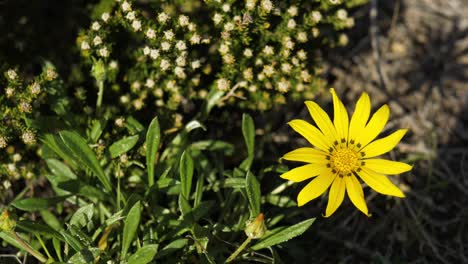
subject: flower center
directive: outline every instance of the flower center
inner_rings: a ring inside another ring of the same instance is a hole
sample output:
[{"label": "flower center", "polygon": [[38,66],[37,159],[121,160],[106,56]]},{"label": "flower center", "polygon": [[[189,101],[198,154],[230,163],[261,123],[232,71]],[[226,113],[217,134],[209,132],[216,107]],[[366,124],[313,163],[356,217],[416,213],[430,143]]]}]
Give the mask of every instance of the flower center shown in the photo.
[{"label": "flower center", "polygon": [[358,153],[353,150],[346,148],[341,148],[343,149],[338,149],[334,151],[331,155],[331,159],[330,159],[332,167],[335,170],[340,174],[340,176],[348,175],[354,171],[359,167],[359,158]]}]

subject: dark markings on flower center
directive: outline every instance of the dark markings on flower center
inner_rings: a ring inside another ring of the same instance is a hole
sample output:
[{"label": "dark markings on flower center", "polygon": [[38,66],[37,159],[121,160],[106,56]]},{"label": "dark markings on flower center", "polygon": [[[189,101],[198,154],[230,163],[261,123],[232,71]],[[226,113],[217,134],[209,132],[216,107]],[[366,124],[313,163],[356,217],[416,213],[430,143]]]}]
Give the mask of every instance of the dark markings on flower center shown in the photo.
[{"label": "dark markings on flower center", "polygon": [[330,154],[331,153],[333,152],[333,148],[331,146],[329,149]]},{"label": "dark markings on flower center", "polygon": [[334,143],[334,145],[338,145],[338,141],[335,140]]},{"label": "dark markings on flower center", "polygon": [[360,152],[361,156],[364,157],[365,156],[365,152]]},{"label": "dark markings on flower center", "polygon": [[358,142],[356,146],[359,148],[361,147],[361,144],[359,143]]},{"label": "dark markings on flower center", "polygon": [[349,144],[350,142],[350,144],[354,144],[354,140],[352,140],[354,139],[350,140]]},{"label": "dark markings on flower center", "polygon": [[344,139],[343,137],[341,140],[341,143],[345,143],[346,141],[345,137]]}]

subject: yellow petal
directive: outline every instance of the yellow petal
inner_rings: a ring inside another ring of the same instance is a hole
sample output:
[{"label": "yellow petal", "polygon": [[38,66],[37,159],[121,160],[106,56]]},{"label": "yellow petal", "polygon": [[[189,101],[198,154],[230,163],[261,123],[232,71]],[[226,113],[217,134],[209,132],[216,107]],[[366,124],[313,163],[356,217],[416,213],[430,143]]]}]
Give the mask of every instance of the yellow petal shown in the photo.
[{"label": "yellow petal", "polygon": [[329,90],[332,94],[334,110],[334,126],[335,126],[339,141],[341,141],[341,143],[345,143],[348,139],[348,135],[349,119],[347,111],[345,107],[333,88]]},{"label": "yellow petal", "polygon": [[314,126],[307,122],[303,120],[295,119],[297,120],[293,120],[288,123],[294,130],[300,134],[313,145],[325,151],[327,151],[329,147],[330,147],[332,142],[329,142],[325,136]]},{"label": "yellow petal", "polygon": [[362,212],[368,216],[369,216],[368,212],[368,208],[365,200],[363,190],[360,183],[354,175],[350,175],[352,176],[347,176],[345,177],[346,189],[348,195],[352,203]]},{"label": "yellow petal", "polygon": [[384,105],[376,111],[371,118],[369,122],[364,129],[363,133],[358,134],[357,137],[357,141],[361,146],[361,148],[365,146],[370,142],[376,138],[378,136],[385,126],[388,120],[390,113],[389,107],[386,105]]},{"label": "yellow petal", "polygon": [[294,182],[300,182],[305,180],[316,176],[323,172],[327,167],[323,165],[311,164],[306,164],[308,165],[301,166],[288,171],[288,172],[282,174],[280,177]]},{"label": "yellow petal", "polygon": [[305,103],[313,119],[322,132],[330,141],[334,141],[338,140],[336,130],[328,115],[327,114],[319,105],[312,101],[306,101]]},{"label": "yellow petal", "polygon": [[384,175],[365,168],[361,168],[363,169],[357,173],[363,181],[370,187],[376,191],[382,194],[399,197],[405,197],[402,191],[396,186]]},{"label": "yellow petal", "polygon": [[345,190],[345,180],[341,177],[336,177],[330,189],[329,196],[328,205],[327,205],[325,217],[328,217],[332,215],[337,209],[341,204],[344,198]]},{"label": "yellow petal", "polygon": [[353,140],[355,142],[352,144],[357,144],[358,137],[364,133],[364,129],[366,125],[370,115],[371,106],[370,101],[368,94],[364,92],[359,99],[356,105],[355,110],[351,118],[349,130],[349,141]]},{"label": "yellow petal", "polygon": [[299,194],[297,198],[298,206],[301,206],[323,194],[329,187],[333,181],[337,174],[334,174],[329,170],[326,171],[315,178],[302,189]]},{"label": "yellow petal", "polygon": [[369,144],[361,150],[361,154],[362,152],[364,153],[363,157],[368,158],[369,158],[381,155],[388,152],[394,148],[401,140],[404,135],[406,134],[407,130],[408,129],[400,129],[395,132],[384,138],[379,139]]},{"label": "yellow petal", "polygon": [[304,148],[299,148],[285,154],[282,158],[288,160],[293,161],[297,161],[310,163],[321,164],[326,164],[327,162],[326,157],[326,153],[320,150],[312,148],[302,147]]},{"label": "yellow petal", "polygon": [[362,161],[365,162],[365,163],[364,167],[379,173],[390,175],[403,173],[408,171],[412,169],[412,166],[402,162],[393,161],[382,159],[367,159]]}]

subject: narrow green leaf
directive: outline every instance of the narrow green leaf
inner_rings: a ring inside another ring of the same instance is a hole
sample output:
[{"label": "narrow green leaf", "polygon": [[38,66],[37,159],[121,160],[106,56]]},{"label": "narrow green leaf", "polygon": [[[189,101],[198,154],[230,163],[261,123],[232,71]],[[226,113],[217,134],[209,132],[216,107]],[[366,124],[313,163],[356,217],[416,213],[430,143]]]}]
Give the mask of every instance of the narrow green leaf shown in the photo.
[{"label": "narrow green leaf", "polygon": [[18,209],[25,211],[36,211],[48,209],[49,207],[54,206],[63,201],[69,197],[71,197],[69,195],[65,196],[61,196],[49,198],[27,198],[19,200],[14,201],[10,204]]},{"label": "narrow green leaf", "polygon": [[68,231],[62,231],[60,234],[62,235],[66,243],[70,246],[76,251],[80,251],[81,250],[85,247],[83,243],[77,238]]},{"label": "narrow green leaf", "polygon": [[107,122],[104,120],[92,120],[91,125],[91,126],[87,132],[88,139],[93,143],[96,143],[100,137],[104,129]]},{"label": "narrow green leaf", "polygon": [[56,231],[60,231],[63,229],[62,226],[62,225],[55,215],[53,214],[48,210],[41,210],[40,212],[41,216],[45,223]]},{"label": "narrow green leaf", "polygon": [[125,127],[129,130],[130,134],[135,134],[140,132],[144,130],[144,126],[134,118],[131,116],[130,116],[126,118]]},{"label": "narrow green leaf", "polygon": [[246,184],[246,182],[245,178],[239,178],[235,177],[237,178],[227,178],[222,182],[221,183],[221,187],[226,188],[233,188],[237,189],[241,188],[245,188]]},{"label": "narrow green leaf", "polygon": [[57,136],[53,134],[45,134],[41,139],[41,140],[48,148],[52,150],[59,156],[69,164],[72,168],[76,168],[78,167],[77,162],[71,154],[67,150],[67,148],[61,139]]},{"label": "narrow green leaf", "polygon": [[69,167],[62,162],[56,159],[47,159],[46,162],[50,171],[54,174],[61,177],[59,178],[61,179],[68,180],[73,179],[77,179],[77,177]]},{"label": "narrow green leaf", "polygon": [[86,248],[88,249],[83,249],[78,252],[71,257],[68,261],[67,263],[80,264],[85,264],[94,263],[96,259],[100,254],[100,250],[97,248]]},{"label": "narrow green leaf", "polygon": [[194,170],[193,160],[188,151],[187,150],[183,152],[181,156],[179,170],[180,174],[181,186],[181,194],[188,200],[189,200],[190,190],[191,190],[193,174]]},{"label": "narrow green leaf", "polygon": [[260,214],[261,196],[260,184],[254,175],[249,171],[246,176],[246,186],[247,196],[249,203],[250,217],[253,218]]},{"label": "narrow green leaf", "polygon": [[134,135],[129,137],[125,137],[113,143],[109,148],[109,152],[112,159],[116,158],[132,149],[137,143],[139,138],[139,136],[138,135]]},{"label": "narrow green leaf", "polygon": [[27,220],[17,221],[17,228],[27,233],[37,234],[39,235],[53,237],[60,240],[64,241],[64,240],[61,234],[50,227],[46,225]]},{"label": "narrow green leaf", "polygon": [[150,188],[154,183],[154,171],[156,159],[156,156],[160,141],[160,128],[157,116],[155,117],[150,124],[146,136],[146,161],[148,177],[148,183]]},{"label": "narrow green leaf", "polygon": [[178,239],[170,243],[160,251],[159,251],[155,257],[157,259],[161,258],[174,252],[185,247],[187,245],[188,241],[188,239]]},{"label": "narrow green leaf", "polygon": [[179,208],[182,214],[183,215],[187,215],[192,209],[186,198],[182,195],[179,195],[179,201],[178,199]]},{"label": "narrow green leaf", "polygon": [[250,248],[253,250],[257,250],[268,247],[276,245],[282,243],[302,234],[312,225],[316,218],[309,219],[289,227],[282,229],[278,232],[268,235],[260,240],[260,241]]},{"label": "narrow green leaf", "polygon": [[85,140],[78,133],[71,131],[63,131],[59,133],[61,138],[75,159],[83,166],[88,168],[97,176],[98,180],[102,183],[105,188],[107,192],[112,192],[112,187],[109,179],[105,174],[99,163],[95,154],[91,148],[87,144]]},{"label": "narrow green leaf", "polygon": [[191,144],[191,148],[193,149],[200,150],[204,150],[212,152],[213,151],[222,151],[225,155],[229,156],[233,154],[234,152],[234,146],[231,144],[227,142],[219,140],[204,140],[202,141],[198,141]]},{"label": "narrow green leaf", "polygon": [[217,104],[219,100],[225,93],[224,91],[221,91],[215,88],[213,89],[211,89],[207,96],[204,107],[204,112],[202,113],[206,116],[210,113],[211,109]]},{"label": "narrow green leaf", "polygon": [[200,122],[197,120],[194,120],[190,121],[190,122],[186,124],[185,129],[188,132],[190,132],[195,129],[200,128],[206,131],[206,129],[204,125]]},{"label": "narrow green leaf", "polygon": [[123,239],[122,242],[121,255],[122,259],[124,259],[127,253],[132,241],[133,241],[137,233],[138,227],[140,222],[141,214],[141,205],[140,201],[137,201],[130,210],[124,221]]},{"label": "narrow green leaf", "polygon": [[146,245],[137,250],[136,253],[130,256],[127,262],[127,264],[146,264],[152,261],[152,260],[156,254],[158,249],[158,245],[156,244],[149,244],[151,245]]},{"label": "narrow green leaf", "polygon": [[254,157],[255,132],[255,129],[254,122],[251,116],[247,114],[243,114],[242,121],[242,131],[245,142],[247,148],[247,152],[248,156],[241,166],[241,167],[245,169],[249,169],[253,161]]}]

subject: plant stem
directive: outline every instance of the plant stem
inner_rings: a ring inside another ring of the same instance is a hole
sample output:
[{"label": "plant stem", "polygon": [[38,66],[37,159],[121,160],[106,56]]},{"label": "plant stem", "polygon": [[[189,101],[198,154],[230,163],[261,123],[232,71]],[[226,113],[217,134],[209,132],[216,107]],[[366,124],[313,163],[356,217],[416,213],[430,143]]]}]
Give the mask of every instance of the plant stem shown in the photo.
[{"label": "plant stem", "polygon": [[29,246],[16,232],[12,231],[11,233],[15,239],[17,243],[21,245],[25,250],[41,262],[44,263],[48,260],[40,253],[34,249]]},{"label": "plant stem", "polygon": [[98,86],[98,96],[96,104],[96,111],[99,115],[101,108],[102,102],[104,90],[104,81],[99,81],[97,82]]},{"label": "plant stem", "polygon": [[228,263],[234,260],[245,248],[250,242],[252,238],[248,237],[247,238],[239,247],[238,247],[236,251],[229,256],[225,263]]}]

